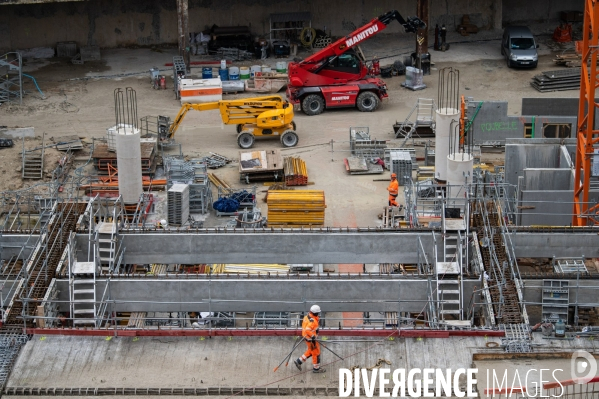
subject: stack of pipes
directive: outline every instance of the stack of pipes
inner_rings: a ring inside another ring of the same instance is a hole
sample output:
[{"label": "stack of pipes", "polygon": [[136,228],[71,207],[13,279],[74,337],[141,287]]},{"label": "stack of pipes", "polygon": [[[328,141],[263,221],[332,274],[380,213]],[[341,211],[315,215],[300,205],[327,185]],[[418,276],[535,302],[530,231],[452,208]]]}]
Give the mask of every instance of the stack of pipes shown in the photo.
[{"label": "stack of pipes", "polygon": [[306,165],[302,159],[298,157],[286,157],[284,160],[284,166],[285,182],[287,186],[293,186],[308,185],[308,175]]}]

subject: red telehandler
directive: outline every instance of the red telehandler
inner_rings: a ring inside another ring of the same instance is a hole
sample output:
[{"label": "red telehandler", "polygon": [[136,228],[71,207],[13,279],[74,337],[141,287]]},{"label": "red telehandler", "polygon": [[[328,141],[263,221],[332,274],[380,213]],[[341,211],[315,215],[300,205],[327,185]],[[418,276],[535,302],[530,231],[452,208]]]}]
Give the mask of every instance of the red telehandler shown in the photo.
[{"label": "red telehandler", "polygon": [[314,54],[299,62],[291,62],[288,67],[289,84],[286,95],[290,103],[301,104],[301,108],[306,115],[317,115],[323,112],[325,108],[348,107],[356,107],[363,112],[371,112],[375,110],[382,99],[388,97],[386,84],[382,79],[368,76],[368,69],[352,48],[368,38],[384,30],[391,21],[396,20],[402,25],[407,33],[414,33],[419,29],[426,29],[426,24],[417,17],[408,17],[407,22],[397,11],[393,10],[374,19],[372,21]]}]

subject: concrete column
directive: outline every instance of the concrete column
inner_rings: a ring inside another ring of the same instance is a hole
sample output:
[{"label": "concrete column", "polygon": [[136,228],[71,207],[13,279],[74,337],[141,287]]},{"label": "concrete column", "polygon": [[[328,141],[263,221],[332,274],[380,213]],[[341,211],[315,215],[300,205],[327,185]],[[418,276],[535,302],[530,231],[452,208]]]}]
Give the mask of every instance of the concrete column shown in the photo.
[{"label": "concrete column", "polygon": [[189,21],[188,6],[188,0],[177,0],[178,29],[178,39],[179,55],[183,57],[185,61],[187,72],[188,74],[190,71],[190,53],[188,21]]}]

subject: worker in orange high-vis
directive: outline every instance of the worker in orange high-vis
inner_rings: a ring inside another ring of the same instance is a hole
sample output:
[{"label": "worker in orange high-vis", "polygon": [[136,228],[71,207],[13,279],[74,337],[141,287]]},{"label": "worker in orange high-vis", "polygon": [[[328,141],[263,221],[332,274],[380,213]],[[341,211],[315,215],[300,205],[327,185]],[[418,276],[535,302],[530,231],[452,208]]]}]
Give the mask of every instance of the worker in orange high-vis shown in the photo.
[{"label": "worker in orange high-vis", "polygon": [[391,175],[391,181],[387,189],[389,192],[389,206],[398,206],[400,205],[396,202],[396,198],[398,195],[399,189],[399,185],[397,180],[397,176],[394,172]]},{"label": "worker in orange high-vis", "polygon": [[316,341],[319,330],[319,317],[321,310],[318,305],[313,305],[310,309],[309,314],[304,317],[302,324],[302,335],[307,345],[307,351],[299,358],[293,361],[294,363],[299,370],[301,370],[301,366],[308,358],[312,357],[313,369],[313,373],[324,373],[326,370],[320,367],[320,344]]}]

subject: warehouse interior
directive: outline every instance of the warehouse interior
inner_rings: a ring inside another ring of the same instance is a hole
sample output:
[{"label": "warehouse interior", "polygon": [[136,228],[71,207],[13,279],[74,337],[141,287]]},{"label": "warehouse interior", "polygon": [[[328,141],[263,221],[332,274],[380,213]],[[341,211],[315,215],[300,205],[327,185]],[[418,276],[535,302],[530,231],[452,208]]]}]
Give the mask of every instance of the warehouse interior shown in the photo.
[{"label": "warehouse interior", "polygon": [[[291,396],[338,396],[340,368],[477,368],[479,397],[524,397],[524,391],[555,395],[555,385],[524,381],[518,394],[491,386],[488,371],[504,367],[511,373],[557,366],[564,398],[584,398],[599,395],[597,368],[583,382],[570,372],[570,358],[581,351],[599,360],[594,340],[599,336],[599,178],[595,91],[598,6],[591,1],[532,1],[524,5],[511,0],[460,1],[296,1],[101,0],[95,1],[6,0],[0,3],[0,232],[0,389],[4,396]],[[326,373],[319,375],[287,365],[301,353],[302,321],[314,303],[322,308],[319,334]],[[536,40],[534,68],[516,68],[502,47],[504,27],[528,25]],[[341,65],[351,42],[358,65]],[[389,182],[397,177],[397,196]]]}]

